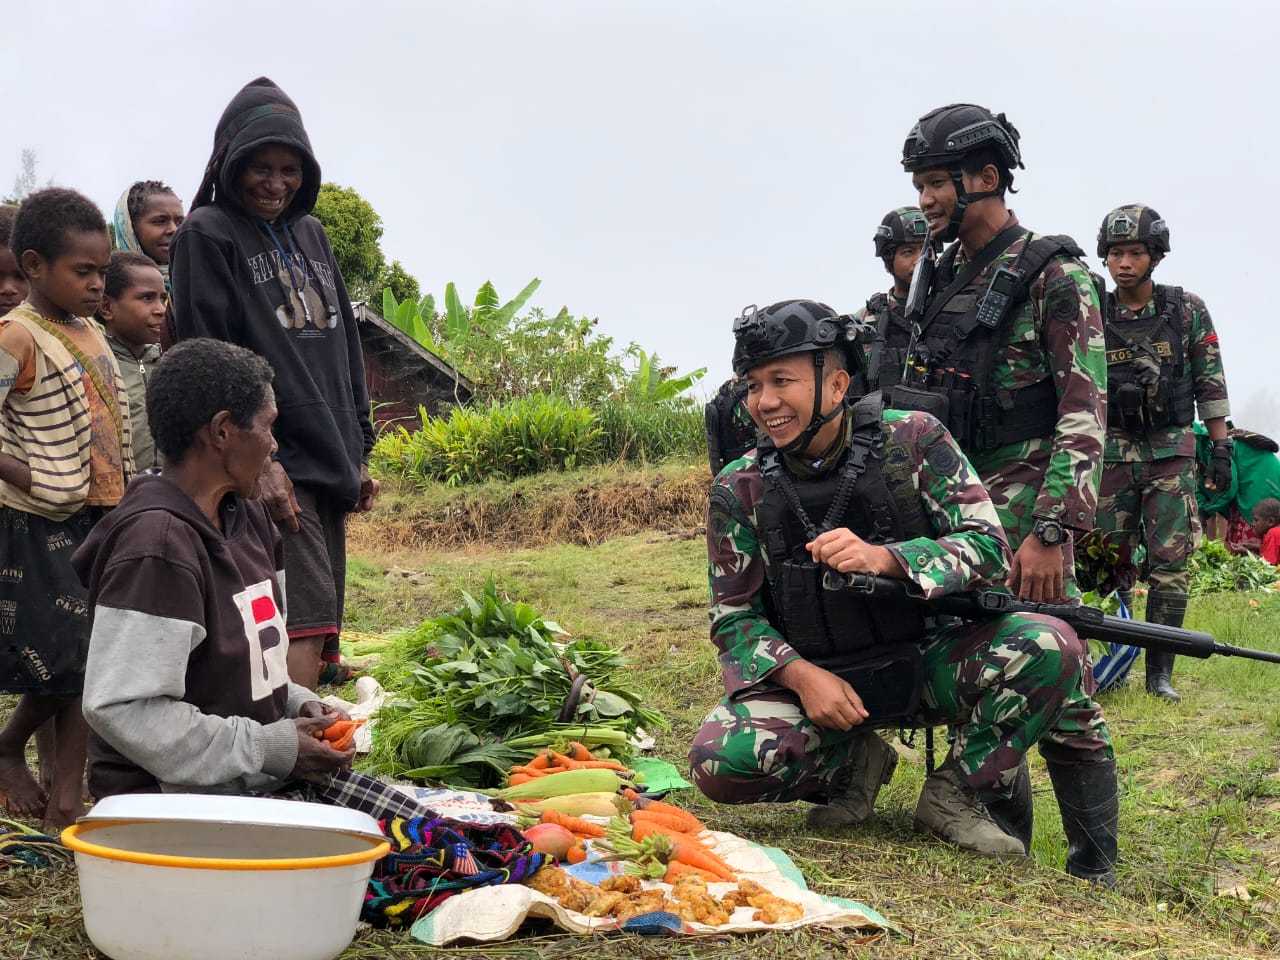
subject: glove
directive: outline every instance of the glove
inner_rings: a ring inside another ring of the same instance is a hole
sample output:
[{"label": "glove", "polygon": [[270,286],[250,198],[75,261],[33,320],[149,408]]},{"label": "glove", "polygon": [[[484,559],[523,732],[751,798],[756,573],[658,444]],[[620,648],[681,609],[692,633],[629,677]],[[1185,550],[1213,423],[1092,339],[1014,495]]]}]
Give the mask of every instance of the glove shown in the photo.
[{"label": "glove", "polygon": [[1233,442],[1229,439],[1213,441],[1211,457],[1205,481],[1205,487],[1217,491],[1225,491],[1230,488],[1232,476],[1232,458]]}]

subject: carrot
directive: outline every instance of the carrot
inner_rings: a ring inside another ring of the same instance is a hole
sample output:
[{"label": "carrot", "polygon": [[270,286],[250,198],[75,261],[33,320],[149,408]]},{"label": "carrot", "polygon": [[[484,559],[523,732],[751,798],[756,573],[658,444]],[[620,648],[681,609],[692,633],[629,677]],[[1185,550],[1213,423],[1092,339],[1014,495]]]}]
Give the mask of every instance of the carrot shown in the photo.
[{"label": "carrot", "polygon": [[326,741],[333,742],[341,740],[350,732],[362,725],[364,721],[348,720],[336,720],[321,732],[321,738]]},{"label": "carrot", "polygon": [[693,837],[688,835],[662,828],[653,823],[641,820],[633,824],[632,839],[638,842],[651,835],[658,834],[666,837],[671,841],[673,848],[673,857],[689,865],[705,869],[716,874],[724,879],[735,879],[732,871],[727,864]]},{"label": "carrot", "polygon": [[638,800],[639,796],[636,790],[630,787],[627,787],[622,790],[622,796],[626,799],[634,803]]},{"label": "carrot", "polygon": [[567,749],[571,758],[576,761],[587,761],[595,759],[587,748],[581,743],[575,741],[568,744]]},{"label": "carrot", "polygon": [[668,816],[682,820],[686,823],[686,829],[682,832],[697,833],[705,829],[705,825],[692,814],[675,805],[655,800],[644,800],[637,805],[646,813],[652,812],[664,814]]},{"label": "carrot", "polygon": [[331,743],[330,746],[335,750],[341,752],[348,750],[354,742],[356,731],[354,726],[340,739]]},{"label": "carrot", "polygon": [[637,809],[632,814],[633,822],[651,822],[666,830],[682,834],[695,834],[702,831],[701,825],[691,830],[686,819],[672,815],[666,812],[647,809]]},{"label": "carrot", "polygon": [[736,874],[715,854],[687,836],[677,836],[672,838],[673,844],[673,859],[691,867],[706,871],[725,881],[736,882]]},{"label": "carrot", "polygon": [[509,772],[512,774],[522,774],[527,776],[531,779],[546,776],[549,771],[544,769],[535,769],[527,765],[514,765]]},{"label": "carrot", "polygon": [[705,880],[713,882],[719,882],[721,878],[709,872],[673,859],[667,865],[666,873],[663,877],[663,882],[674,884],[681,876],[692,874],[700,876]]},{"label": "carrot", "polygon": [[563,827],[576,835],[590,837],[606,837],[606,831],[603,827],[581,818],[568,815],[552,810],[547,810],[542,813],[541,822],[555,824]]},{"label": "carrot", "polygon": [[580,840],[574,844],[567,852],[566,859],[569,864],[575,864],[583,862],[587,857],[585,846]]},{"label": "carrot", "polygon": [[508,783],[509,786],[513,786],[528,782],[534,778],[526,773],[514,773],[509,776]]},{"label": "carrot", "polygon": [[568,770],[591,769],[604,769],[618,771],[626,771],[625,765],[616,760],[576,760],[551,750],[552,759],[554,767]]},{"label": "carrot", "polygon": [[533,771],[533,770],[542,771],[546,770],[550,764],[550,759],[545,752],[538,754],[525,765],[528,770]]}]

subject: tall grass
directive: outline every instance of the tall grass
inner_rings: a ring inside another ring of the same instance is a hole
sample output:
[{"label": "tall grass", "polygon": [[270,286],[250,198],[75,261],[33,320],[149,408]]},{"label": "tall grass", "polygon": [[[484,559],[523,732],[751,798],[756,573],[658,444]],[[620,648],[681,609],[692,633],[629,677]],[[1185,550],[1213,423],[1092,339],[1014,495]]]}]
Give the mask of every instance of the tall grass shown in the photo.
[{"label": "tall grass", "polygon": [[480,409],[454,408],[447,417],[433,417],[420,408],[420,429],[411,432],[401,426],[383,434],[375,446],[371,459],[374,469],[382,475],[412,482],[438,481],[453,485],[476,483],[488,479],[508,479],[543,472],[616,461],[653,463],[674,457],[698,456],[704,445],[701,413],[695,408],[666,404],[610,402],[597,412],[555,396],[533,395]]}]

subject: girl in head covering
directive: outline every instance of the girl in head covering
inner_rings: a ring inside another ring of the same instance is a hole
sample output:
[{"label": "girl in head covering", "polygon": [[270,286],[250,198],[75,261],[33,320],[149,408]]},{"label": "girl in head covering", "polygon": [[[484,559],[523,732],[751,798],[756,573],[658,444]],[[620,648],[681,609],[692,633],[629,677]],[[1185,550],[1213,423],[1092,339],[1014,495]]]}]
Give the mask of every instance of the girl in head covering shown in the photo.
[{"label": "girl in head covering", "polygon": [[168,288],[170,244],[185,216],[181,202],[172,189],[161,181],[149,180],[136,182],[122,194],[117,203],[111,225],[115,250],[144,254],[152,259],[160,269]]}]

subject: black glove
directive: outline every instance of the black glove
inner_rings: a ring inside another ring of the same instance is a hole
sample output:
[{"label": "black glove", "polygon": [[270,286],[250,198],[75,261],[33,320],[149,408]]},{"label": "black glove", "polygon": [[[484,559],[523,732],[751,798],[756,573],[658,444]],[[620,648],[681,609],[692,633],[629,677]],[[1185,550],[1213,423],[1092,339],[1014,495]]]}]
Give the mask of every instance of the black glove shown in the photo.
[{"label": "black glove", "polygon": [[1213,441],[1211,457],[1205,480],[1205,487],[1217,491],[1226,491],[1230,488],[1232,476],[1232,458],[1233,442],[1229,439]]}]

